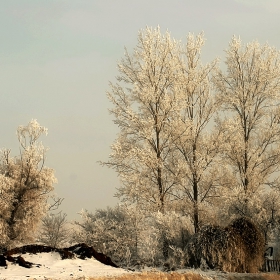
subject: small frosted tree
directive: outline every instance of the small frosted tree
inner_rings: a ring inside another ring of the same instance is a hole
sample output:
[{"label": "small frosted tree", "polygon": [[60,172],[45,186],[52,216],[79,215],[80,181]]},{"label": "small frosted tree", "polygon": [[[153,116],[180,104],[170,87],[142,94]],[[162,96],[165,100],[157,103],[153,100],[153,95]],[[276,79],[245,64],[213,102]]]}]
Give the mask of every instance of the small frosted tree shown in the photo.
[{"label": "small frosted tree", "polygon": [[[238,216],[252,216],[252,209],[250,200],[259,196],[261,200],[262,192],[266,186],[274,188],[279,186],[279,178],[277,174],[279,170],[280,156],[280,127],[279,123],[280,119],[279,97],[280,87],[280,72],[279,53],[276,49],[266,45],[262,46],[257,42],[253,42],[244,46],[239,38],[233,37],[226,52],[226,58],[227,72],[217,71],[214,77],[214,81],[218,97],[223,106],[223,108],[228,115],[223,124],[225,128],[227,140],[224,151],[224,166],[229,166],[232,180],[225,197],[230,200],[226,205],[232,205],[230,214]],[[233,205],[229,202],[234,200]]]},{"label": "small frosted tree", "polygon": [[67,222],[66,217],[68,216],[64,213],[63,215],[60,211],[58,214],[48,214],[44,217],[43,217],[41,226],[37,240],[49,246],[56,248],[61,247],[70,239],[69,229],[66,228]]},{"label": "small frosted tree", "polygon": [[38,142],[39,137],[43,134],[47,134],[47,129],[43,127],[34,119],[26,126],[20,126],[17,130],[18,139],[20,144],[20,156],[12,157],[9,150],[1,150],[0,175],[0,190],[1,194],[0,201],[1,208],[0,219],[0,223],[1,239],[0,243],[2,247],[9,247],[19,243],[27,242],[31,240],[36,227],[47,210],[48,207],[47,200],[49,194],[53,189],[53,185],[56,181],[53,170],[44,165],[47,150],[42,143]]}]

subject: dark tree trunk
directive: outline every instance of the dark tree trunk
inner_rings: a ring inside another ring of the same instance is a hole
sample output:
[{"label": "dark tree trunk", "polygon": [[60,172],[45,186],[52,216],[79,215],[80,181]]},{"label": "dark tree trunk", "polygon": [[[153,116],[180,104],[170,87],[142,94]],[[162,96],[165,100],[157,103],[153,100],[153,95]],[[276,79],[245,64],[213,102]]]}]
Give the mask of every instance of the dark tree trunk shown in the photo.
[{"label": "dark tree trunk", "polygon": [[197,202],[194,202],[194,210],[193,208],[194,213],[193,211],[194,217],[193,215],[194,222],[194,226],[195,232],[196,234],[199,230],[199,215],[198,206]]}]

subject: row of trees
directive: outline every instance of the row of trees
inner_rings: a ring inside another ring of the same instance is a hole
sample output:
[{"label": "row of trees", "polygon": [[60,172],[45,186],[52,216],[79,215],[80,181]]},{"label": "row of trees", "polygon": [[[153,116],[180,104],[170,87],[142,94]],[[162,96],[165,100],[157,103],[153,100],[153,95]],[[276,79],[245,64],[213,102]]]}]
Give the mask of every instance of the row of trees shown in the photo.
[{"label": "row of trees", "polygon": [[[265,232],[271,223],[275,222],[279,204],[278,200],[280,148],[280,109],[279,105],[280,75],[279,53],[275,48],[255,42],[244,45],[239,38],[233,37],[226,52],[225,65],[227,70],[221,71],[217,59],[205,65],[201,62],[201,49],[205,41],[203,34],[196,35],[188,34],[186,45],[173,39],[168,32],[162,34],[159,29],[146,28],[139,33],[137,46],[131,55],[126,51],[125,56],[118,65],[119,73],[116,84],[112,84],[108,96],[113,105],[110,111],[121,131],[111,147],[112,151],[109,161],[101,163],[116,170],[121,182],[116,194],[124,203],[135,205],[147,213],[161,212],[164,216],[173,211],[192,218],[193,230],[197,233],[203,224],[211,222],[222,223],[226,220],[242,216],[253,218]],[[166,257],[168,242],[163,242],[163,253]],[[167,239],[163,232],[163,240]]]},{"label": "row of trees", "polygon": [[81,228],[73,234],[72,241],[86,242],[119,261],[141,260],[153,262],[161,258],[166,259],[171,252],[175,256],[184,256],[184,249],[191,235],[198,232],[204,224],[211,223],[225,225],[230,220],[241,217],[251,218],[256,222],[268,239],[269,229],[278,230],[280,218],[279,207],[279,187],[280,109],[279,105],[280,75],[279,52],[274,48],[254,42],[244,45],[239,38],[233,37],[226,52],[225,62],[226,70],[222,71],[215,60],[204,66],[201,60],[201,49],[205,41],[203,34],[196,35],[188,34],[186,45],[173,39],[168,32],[162,34],[159,28],[154,29],[148,28],[139,32],[137,47],[131,55],[127,51],[118,66],[120,74],[117,78],[118,83],[112,85],[108,96],[114,107],[110,109],[120,130],[118,137],[112,146],[112,152],[108,162],[101,163],[115,169],[119,176],[121,183],[116,195],[121,199],[122,204],[116,207],[97,211],[93,214],[86,211],[81,212],[82,222],[75,223]]},{"label": "row of trees", "polygon": [[[227,196],[230,191],[237,188],[248,197],[266,185],[270,187],[278,187],[278,177],[273,176],[279,169],[279,103],[280,75],[279,52],[267,45],[261,46],[256,42],[242,46],[240,39],[234,37],[226,51],[226,60],[227,72],[223,73],[217,66],[217,61],[202,66],[200,56],[201,48],[204,43],[203,35],[188,35],[186,47],[171,38],[168,32],[163,36],[158,29],[147,29],[139,33],[138,44],[132,55],[127,53],[119,65],[118,84],[111,85],[112,91],[107,94],[115,107],[109,111],[115,116],[115,123],[120,127],[120,133],[112,148],[109,162],[102,163],[117,170],[122,185],[118,190],[118,195],[128,201],[145,204],[146,209],[158,210],[163,213],[170,208],[173,200],[189,200],[193,205],[194,230],[199,230],[199,204],[206,204],[223,193]],[[224,112],[224,118],[217,114],[218,110]],[[238,209],[245,215],[247,209]]]}]

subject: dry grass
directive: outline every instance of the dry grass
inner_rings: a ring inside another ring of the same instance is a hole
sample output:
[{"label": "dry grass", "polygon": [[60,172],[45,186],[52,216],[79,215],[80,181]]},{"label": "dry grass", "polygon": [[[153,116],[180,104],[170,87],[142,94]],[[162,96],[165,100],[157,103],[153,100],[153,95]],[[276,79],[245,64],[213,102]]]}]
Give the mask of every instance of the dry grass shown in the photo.
[{"label": "dry grass", "polygon": [[246,275],[244,274],[228,275],[227,280],[279,280],[280,278],[280,274],[272,273],[274,274],[267,273],[264,273],[260,274],[248,274]]},{"label": "dry grass", "polygon": [[280,274],[272,274],[268,273],[256,274],[243,274],[243,273],[216,275],[203,275],[196,273],[189,272],[184,274],[176,273],[147,273],[124,275],[116,277],[110,277],[90,278],[86,280],[216,280],[220,279],[227,280],[280,280]]},{"label": "dry grass", "polygon": [[134,274],[127,274],[119,276],[111,277],[90,278],[87,280],[205,280],[210,278],[197,273],[193,273],[191,272],[182,274],[174,272],[174,273],[151,272],[150,272],[142,272],[144,273]]},{"label": "dry grass", "polygon": [[[200,275],[200,274],[191,272],[182,274],[178,273],[172,273],[152,272],[145,272],[141,273],[125,274],[118,276],[114,276],[92,277],[85,277],[73,278],[76,280],[208,280],[213,279],[208,277]],[[46,280],[54,280],[56,279],[44,278]],[[36,280],[36,278],[34,279],[30,279],[29,277],[29,280]],[[273,279],[268,279],[271,280]]]},{"label": "dry grass", "polygon": [[[87,277],[73,278],[76,280],[280,280],[280,274],[272,273],[255,273],[257,274],[251,273],[225,273],[227,274],[221,273],[215,274],[215,273],[207,275],[203,275],[196,272],[177,273],[175,272],[171,273],[153,272],[142,272],[144,273],[126,274],[120,276],[102,277]],[[54,280],[56,279],[44,278],[46,280]],[[31,280],[38,280],[38,278],[32,279],[28,278]]]}]

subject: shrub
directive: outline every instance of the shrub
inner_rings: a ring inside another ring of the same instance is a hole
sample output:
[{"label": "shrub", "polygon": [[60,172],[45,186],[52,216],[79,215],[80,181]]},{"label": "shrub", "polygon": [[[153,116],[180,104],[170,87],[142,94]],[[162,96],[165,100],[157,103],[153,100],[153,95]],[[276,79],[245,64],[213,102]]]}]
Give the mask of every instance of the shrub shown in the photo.
[{"label": "shrub", "polygon": [[263,263],[264,246],[265,244],[264,237],[259,229],[247,218],[240,218],[233,221],[228,227],[224,228],[217,226],[209,225],[202,228],[198,233],[194,235],[187,247],[187,255],[188,257],[187,262],[189,266],[200,267],[204,261],[209,268],[232,272],[245,272],[254,273],[259,270]]}]

